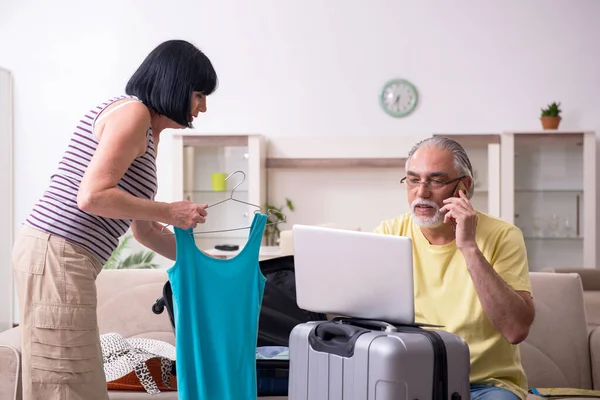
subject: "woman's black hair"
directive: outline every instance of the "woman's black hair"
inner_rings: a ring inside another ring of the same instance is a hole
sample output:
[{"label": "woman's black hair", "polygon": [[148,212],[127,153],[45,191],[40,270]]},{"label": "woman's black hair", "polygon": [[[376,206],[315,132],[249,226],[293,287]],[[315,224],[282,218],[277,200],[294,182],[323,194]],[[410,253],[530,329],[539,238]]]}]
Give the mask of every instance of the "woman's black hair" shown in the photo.
[{"label": "woman's black hair", "polygon": [[170,40],[160,44],[149,54],[129,80],[125,90],[127,94],[135,96],[157,113],[165,116],[183,126],[193,127],[188,119],[191,109],[191,97],[193,91],[198,91],[207,96],[215,91],[218,83],[217,75],[211,62],[206,55],[192,44],[183,40]]}]

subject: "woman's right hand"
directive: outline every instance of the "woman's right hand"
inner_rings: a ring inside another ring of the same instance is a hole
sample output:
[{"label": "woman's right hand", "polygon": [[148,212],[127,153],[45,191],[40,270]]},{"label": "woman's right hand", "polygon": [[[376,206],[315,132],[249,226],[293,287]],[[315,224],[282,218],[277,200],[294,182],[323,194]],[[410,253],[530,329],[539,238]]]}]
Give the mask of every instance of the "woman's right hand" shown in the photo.
[{"label": "woman's right hand", "polygon": [[206,204],[199,205],[186,200],[183,201],[175,202],[169,204],[169,221],[167,221],[170,225],[178,227],[185,230],[196,227],[198,223],[205,223],[207,213],[206,209],[208,205]]}]

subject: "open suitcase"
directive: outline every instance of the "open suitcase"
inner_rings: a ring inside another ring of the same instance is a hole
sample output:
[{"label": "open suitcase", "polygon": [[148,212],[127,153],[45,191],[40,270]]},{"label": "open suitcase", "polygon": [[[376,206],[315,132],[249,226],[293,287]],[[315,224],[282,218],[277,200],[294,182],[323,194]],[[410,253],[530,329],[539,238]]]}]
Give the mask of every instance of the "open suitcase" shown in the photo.
[{"label": "open suitcase", "polygon": [[[294,262],[294,257],[290,255],[261,261],[259,263],[261,271],[267,279],[265,286],[259,319],[259,324],[257,348],[281,347],[288,348],[290,335],[296,325],[311,321],[323,321],[327,319],[324,314],[308,312],[299,308],[296,301]],[[284,396],[288,395],[289,379],[289,358],[283,359],[257,359],[257,384],[258,396]],[[153,304],[152,309],[155,314],[161,314],[166,307],[174,332],[176,330],[173,312],[172,294],[170,282],[168,280],[163,287],[163,295]],[[174,363],[172,373],[176,376],[176,363]]]},{"label": "open suitcase", "polygon": [[468,346],[464,340],[458,336],[441,330],[425,329],[415,326],[396,326],[380,321],[351,318],[336,318],[330,321],[302,323],[292,330],[290,341],[290,374],[288,400],[470,400],[470,358]]}]

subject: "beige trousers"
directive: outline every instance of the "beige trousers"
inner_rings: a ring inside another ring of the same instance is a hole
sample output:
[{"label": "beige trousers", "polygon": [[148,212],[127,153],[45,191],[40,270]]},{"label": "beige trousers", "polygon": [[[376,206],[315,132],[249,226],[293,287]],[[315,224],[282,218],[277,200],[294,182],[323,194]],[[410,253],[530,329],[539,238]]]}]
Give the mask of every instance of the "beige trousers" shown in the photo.
[{"label": "beige trousers", "polygon": [[97,301],[95,280],[102,267],[99,261],[86,250],[63,239],[23,225],[13,246],[13,269],[19,304],[22,350],[22,376],[23,400],[108,400],[106,379],[104,373],[96,310]]}]

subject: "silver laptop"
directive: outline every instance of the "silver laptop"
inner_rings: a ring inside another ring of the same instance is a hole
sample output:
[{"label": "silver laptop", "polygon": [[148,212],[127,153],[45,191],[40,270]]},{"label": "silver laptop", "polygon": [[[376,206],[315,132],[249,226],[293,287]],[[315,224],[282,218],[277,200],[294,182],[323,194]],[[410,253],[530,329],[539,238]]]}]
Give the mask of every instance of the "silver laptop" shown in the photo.
[{"label": "silver laptop", "polygon": [[414,324],[414,296],[412,242],[410,238],[404,237],[303,225],[294,225],[292,229],[293,237],[297,303],[300,308],[311,311],[351,317],[383,320],[397,324]]}]

